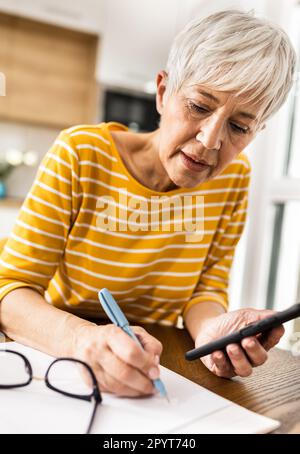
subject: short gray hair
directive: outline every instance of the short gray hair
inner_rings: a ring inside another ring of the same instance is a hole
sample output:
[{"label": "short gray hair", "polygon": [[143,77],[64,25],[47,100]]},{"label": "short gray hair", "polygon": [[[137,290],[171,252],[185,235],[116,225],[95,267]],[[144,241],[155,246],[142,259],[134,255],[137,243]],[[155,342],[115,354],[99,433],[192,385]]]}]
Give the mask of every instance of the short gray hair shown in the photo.
[{"label": "short gray hair", "polygon": [[185,84],[202,84],[218,90],[231,91],[236,95],[246,94],[247,102],[259,103],[259,121],[263,122],[275,113],[285,101],[293,83],[293,77],[296,65],[296,54],[288,36],[282,28],[268,20],[255,17],[253,12],[245,12],[237,10],[226,10],[211,15],[203,19],[197,19],[189,22],[176,37],[171,48],[166,68],[168,77],[166,96],[178,91]]}]

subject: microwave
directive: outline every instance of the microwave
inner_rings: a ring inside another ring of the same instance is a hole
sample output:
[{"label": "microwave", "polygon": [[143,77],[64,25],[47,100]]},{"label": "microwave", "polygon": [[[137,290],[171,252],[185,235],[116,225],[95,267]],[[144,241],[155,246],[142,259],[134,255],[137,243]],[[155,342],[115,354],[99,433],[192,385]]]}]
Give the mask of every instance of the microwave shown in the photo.
[{"label": "microwave", "polygon": [[122,123],[137,132],[143,132],[152,131],[158,128],[160,117],[156,109],[156,105],[155,96],[144,96],[140,95],[111,90],[106,90],[104,93],[104,110],[103,117],[105,122],[113,121]]}]

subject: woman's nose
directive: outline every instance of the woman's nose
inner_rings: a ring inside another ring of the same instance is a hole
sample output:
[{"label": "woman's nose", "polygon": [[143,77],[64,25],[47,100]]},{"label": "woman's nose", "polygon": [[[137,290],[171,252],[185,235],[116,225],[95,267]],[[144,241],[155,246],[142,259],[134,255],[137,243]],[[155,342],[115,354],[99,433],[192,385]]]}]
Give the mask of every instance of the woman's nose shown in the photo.
[{"label": "woman's nose", "polygon": [[216,118],[210,118],[202,122],[198,133],[196,136],[196,140],[202,143],[205,148],[212,150],[212,149],[219,150],[221,146],[223,139],[223,130],[224,126],[223,124],[223,120]]}]

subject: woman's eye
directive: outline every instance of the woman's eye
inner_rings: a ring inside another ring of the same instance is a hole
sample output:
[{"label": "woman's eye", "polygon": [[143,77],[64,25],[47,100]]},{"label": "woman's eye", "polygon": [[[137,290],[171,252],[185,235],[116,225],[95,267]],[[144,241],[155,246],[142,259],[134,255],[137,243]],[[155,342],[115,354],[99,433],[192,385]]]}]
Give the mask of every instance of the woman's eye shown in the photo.
[{"label": "woman's eye", "polygon": [[236,132],[242,134],[246,134],[248,132],[248,128],[243,128],[237,125],[238,124],[230,123],[232,129]]},{"label": "woman's eye", "polygon": [[199,113],[207,113],[210,111],[206,108],[201,106],[194,103],[190,103],[189,105],[191,109]]}]

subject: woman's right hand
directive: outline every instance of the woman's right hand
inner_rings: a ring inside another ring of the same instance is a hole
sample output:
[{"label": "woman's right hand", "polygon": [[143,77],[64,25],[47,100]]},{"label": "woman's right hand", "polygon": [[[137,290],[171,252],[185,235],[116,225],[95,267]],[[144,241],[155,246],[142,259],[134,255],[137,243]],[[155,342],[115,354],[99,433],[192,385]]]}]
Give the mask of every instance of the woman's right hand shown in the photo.
[{"label": "woman's right hand", "polygon": [[156,392],[151,380],[153,380],[159,377],[159,360],[162,350],[162,346],[160,342],[140,327],[131,327],[143,345],[143,349],[138,345],[120,328],[112,324],[103,325],[99,326],[90,324],[82,326],[76,334],[72,356],[89,364],[93,370],[98,382],[101,391],[113,393],[119,396],[134,397],[150,395]]}]

